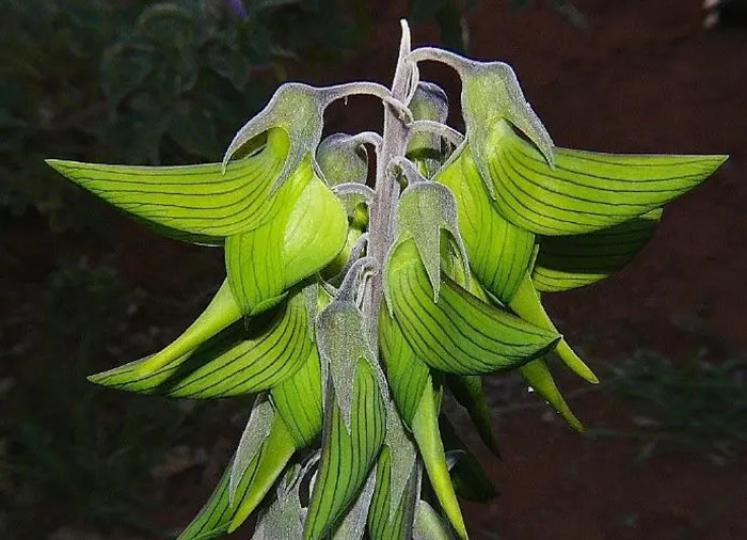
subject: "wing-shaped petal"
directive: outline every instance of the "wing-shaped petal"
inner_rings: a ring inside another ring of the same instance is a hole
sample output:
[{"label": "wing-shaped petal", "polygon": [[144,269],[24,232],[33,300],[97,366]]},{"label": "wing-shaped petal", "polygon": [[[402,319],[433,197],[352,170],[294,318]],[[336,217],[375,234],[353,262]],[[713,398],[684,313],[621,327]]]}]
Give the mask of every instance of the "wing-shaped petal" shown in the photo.
[{"label": "wing-shaped petal", "polygon": [[286,289],[318,271],[331,262],[344,246],[347,234],[347,216],[341,203],[330,190],[313,172],[310,159],[306,158],[291,176],[283,188],[283,194],[280,199],[283,206],[272,219],[253,230],[229,237],[225,244],[227,274],[231,289],[244,314],[255,315],[278,303],[282,298]]},{"label": "wing-shaped petal", "polygon": [[153,167],[93,164],[59,160],[48,160],[48,164],[72,181],[117,207],[178,237],[201,243],[221,244],[224,237],[257,227],[277,211],[276,197],[271,197],[271,187],[282,169],[288,150],[288,136],[280,129],[270,129],[264,149],[256,155],[230,163],[223,176],[220,163],[169,167]]},{"label": "wing-shaped petal", "polygon": [[315,349],[309,329],[308,316],[303,295],[299,291],[282,307],[267,317],[252,320],[248,329],[244,329],[242,325],[237,325],[194,350],[176,358],[154,369],[147,369],[150,357],[89,377],[93,382],[123,390],[148,394],[204,399],[249,394],[269,389],[283,382],[300,370]]},{"label": "wing-shaped petal", "polygon": [[295,204],[289,217],[283,242],[283,257],[286,286],[292,285],[322,269],[334,259],[343,248],[347,237],[348,225],[346,212],[340,201],[318,177],[314,176],[308,184]]},{"label": "wing-shaped petal", "polygon": [[492,130],[490,143],[492,151],[487,164],[495,194],[495,201],[502,214],[512,223],[529,231],[550,236],[586,233],[615,225],[644,214],[667,203],[698,185],[708,177],[727,159],[724,155],[619,155],[555,148],[555,167],[551,168],[537,150],[514,133],[506,122],[501,122]]},{"label": "wing-shaped petal", "polygon": [[434,179],[450,188],[456,201],[459,227],[469,258],[470,267],[480,283],[502,302],[508,301],[514,294],[530,263],[534,253],[535,238],[534,234],[511,223],[502,216],[491,199],[477,169],[469,146],[465,146],[457,158],[438,172]]},{"label": "wing-shaped petal", "polygon": [[537,289],[546,292],[560,292],[588,285],[597,282],[622,269],[648,243],[661,219],[662,209],[657,209],[643,215],[615,226],[586,234],[556,237],[540,237],[537,260],[532,274],[532,278]]},{"label": "wing-shaped petal", "polygon": [[450,373],[473,375],[515,368],[553,348],[559,337],[556,333],[539,328],[475,297],[444,276],[439,301],[433,302],[433,291],[414,244],[407,240],[394,251],[387,265],[387,285],[395,319],[416,355],[431,366]]}]

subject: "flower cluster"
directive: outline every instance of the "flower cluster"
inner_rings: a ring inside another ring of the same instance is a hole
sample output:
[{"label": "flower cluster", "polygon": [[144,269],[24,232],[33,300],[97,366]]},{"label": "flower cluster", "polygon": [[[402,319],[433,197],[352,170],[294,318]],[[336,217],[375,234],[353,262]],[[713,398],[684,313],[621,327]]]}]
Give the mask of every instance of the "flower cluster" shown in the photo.
[{"label": "flower cluster", "polygon": [[[574,429],[583,429],[556,386],[545,359],[553,352],[573,371],[593,384],[598,379],[563,338],[542,306],[540,294],[571,290],[600,280],[623,267],[647,242],[661,218],[664,205],[699,184],[723,163],[725,156],[617,155],[558,148],[526,101],[513,70],[507,64],[475,62],[439,49],[421,48],[399,58],[412,74],[405,99],[374,83],[353,83],[320,89],[292,82],[280,87],[268,106],[238,132],[222,163],[171,167],[140,167],[48,160],[61,174],[159,232],[181,240],[224,248],[226,279],[202,314],[172,343],[153,355],[90,377],[93,382],[121,390],[183,398],[206,399],[250,394],[257,396],[234,457],[205,507],[181,534],[180,539],[209,538],[233,531],[258,510],[255,539],[373,538],[379,539],[468,537],[457,498],[485,501],[494,495],[494,488],[440,407],[446,392],[466,408],[483,442],[495,453],[499,452],[482,386],[482,376],[516,370]],[[331,101],[356,93],[373,94],[395,113],[410,137],[400,155],[382,161],[384,142],[377,133],[334,134],[322,141],[323,111]],[[367,187],[369,150],[379,153],[377,178],[403,188],[392,209],[392,238],[380,260],[368,249],[378,186]],[[418,82],[418,61],[440,61],[456,69],[462,81],[461,107],[466,127],[464,135],[447,126],[448,100],[434,83]],[[372,290],[369,277],[379,272],[383,286],[371,313],[360,308]]]}]

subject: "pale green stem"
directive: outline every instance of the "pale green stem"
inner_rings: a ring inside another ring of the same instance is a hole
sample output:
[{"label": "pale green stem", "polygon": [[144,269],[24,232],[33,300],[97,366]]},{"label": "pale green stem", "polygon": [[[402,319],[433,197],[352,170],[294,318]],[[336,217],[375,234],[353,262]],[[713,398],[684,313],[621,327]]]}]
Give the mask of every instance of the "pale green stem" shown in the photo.
[{"label": "pale green stem", "polygon": [[[392,159],[405,154],[408,135],[408,129],[401,117],[389,108],[384,109],[383,139],[377,163],[375,190],[376,196],[370,209],[369,226],[368,254],[376,260],[382,270],[369,280],[365,292],[363,306],[366,327],[372,349],[378,353],[378,315],[383,296],[383,265],[386,254],[394,239],[394,223],[396,204],[399,194],[399,187],[396,181],[390,176],[388,167]],[[414,65],[406,60],[411,50],[409,26],[406,21],[401,20],[402,34],[397,65],[390,93],[392,99],[402,103],[406,101],[412,89]]]}]

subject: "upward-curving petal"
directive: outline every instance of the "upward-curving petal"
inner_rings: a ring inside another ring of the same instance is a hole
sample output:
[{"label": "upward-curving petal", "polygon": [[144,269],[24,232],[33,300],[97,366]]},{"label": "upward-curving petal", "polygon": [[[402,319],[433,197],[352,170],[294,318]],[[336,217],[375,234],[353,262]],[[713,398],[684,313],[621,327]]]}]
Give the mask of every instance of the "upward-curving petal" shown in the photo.
[{"label": "upward-curving petal", "polygon": [[496,204],[504,217],[516,225],[537,234],[552,236],[586,233],[615,225],[644,214],[667,203],[698,185],[714,172],[728,157],[720,155],[620,155],[555,148],[555,168],[550,167],[537,149],[516,135],[508,123],[502,121],[494,127],[488,143],[492,152],[488,160],[489,178],[484,179],[492,184]]},{"label": "upward-curving petal", "polygon": [[411,347],[417,356],[434,368],[451,373],[470,375],[488,373],[519,367],[554,347],[560,337],[557,333],[539,328],[477,298],[444,276],[439,301],[434,303],[432,287],[411,239],[399,245],[393,253],[386,268],[387,280],[394,318]]},{"label": "upward-curving petal", "polygon": [[98,384],[127,391],[173,397],[206,399],[249,394],[273,388],[292,376],[305,365],[310,355],[315,354],[315,349],[309,329],[307,311],[302,293],[296,292],[286,305],[266,317],[253,320],[247,330],[238,324],[194,350],[176,358],[157,368],[146,370],[151,358],[137,361],[91,376],[90,380]]},{"label": "upward-curving petal", "polygon": [[223,176],[220,163],[198,165],[157,167],[95,164],[60,160],[47,160],[48,164],[73,182],[137,218],[157,227],[160,231],[178,238],[195,242],[220,245],[225,237],[255,228],[273,216],[278,209],[277,195],[271,196],[272,185],[283,167],[289,144],[287,135],[280,129],[271,129],[268,133],[266,146],[256,155],[230,163]]},{"label": "upward-curving petal", "polygon": [[434,181],[442,183],[450,189],[456,201],[459,227],[469,258],[470,267],[481,284],[494,296],[503,302],[510,300],[517,289],[534,255],[535,238],[534,234],[507,221],[500,213],[490,197],[474,161],[471,150],[468,145],[464,145],[458,156],[435,175]]}]

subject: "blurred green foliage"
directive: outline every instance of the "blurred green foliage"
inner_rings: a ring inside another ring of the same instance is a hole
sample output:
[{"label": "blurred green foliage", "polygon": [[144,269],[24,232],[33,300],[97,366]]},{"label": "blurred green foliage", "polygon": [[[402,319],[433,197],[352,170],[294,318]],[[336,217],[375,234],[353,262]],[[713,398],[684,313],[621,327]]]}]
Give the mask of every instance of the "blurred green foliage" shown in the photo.
[{"label": "blurred green foliage", "polygon": [[588,434],[593,437],[617,437],[635,440],[641,442],[637,458],[644,461],[656,453],[676,451],[697,452],[707,456],[714,464],[722,464],[738,456],[747,442],[747,361],[744,357],[728,355],[718,363],[706,360],[707,349],[676,362],[649,351],[639,351],[624,363],[613,367],[612,389],[628,402],[625,407],[633,408],[632,429],[624,430],[592,429]]},{"label": "blurred green foliage", "polygon": [[[2,321],[9,335],[0,335],[0,346],[8,337],[15,346],[4,348],[3,368],[12,368],[0,380],[0,399],[3,403],[3,413],[0,417],[0,538],[12,540],[46,538],[69,529],[70,538],[84,537],[84,531],[97,531],[107,537],[126,530],[128,538],[154,538],[170,536],[160,528],[154,510],[163,504],[169,482],[186,480],[183,473],[204,468],[209,460],[216,460],[221,468],[226,456],[214,455],[213,445],[232,430],[239,432],[240,426],[212,420],[217,416],[228,419],[249,409],[246,401],[214,403],[204,408],[201,403],[155,398],[134,401],[126,394],[104,390],[88,382],[85,377],[123,359],[158,347],[162,331],[142,321],[147,306],[155,300],[142,290],[130,291],[112,266],[80,260],[63,263],[41,286],[10,298],[21,313],[29,314],[19,321]],[[112,344],[125,344],[125,351]]]},{"label": "blurred green foliage", "polygon": [[[257,0],[245,3],[228,0],[175,0],[166,2],[89,0],[4,0],[0,28],[0,205],[22,214],[31,205],[48,217],[53,227],[64,227],[86,214],[85,206],[67,204],[75,194],[46,169],[42,158],[55,156],[92,161],[150,164],[217,160],[234,131],[261,106],[278,82],[285,79],[287,64],[304,61],[304,68],[353,50],[366,41],[369,20],[364,0]],[[67,213],[77,207],[78,216]]]},{"label": "blurred green foliage", "polygon": [[[376,4],[365,0],[186,0],[155,1],[135,0],[3,0],[0,21],[0,208],[20,216],[32,208],[48,218],[49,225],[56,230],[87,223],[97,213],[91,199],[81,196],[45,167],[42,159],[53,156],[93,161],[141,164],[181,163],[219,159],[233,132],[265,102],[275,87],[287,78],[287,69],[302,65],[306,72],[354,52],[367,44]],[[465,17],[481,0],[409,0],[410,18],[414,24],[436,22],[445,46],[466,51],[469,37]],[[543,0],[565,11],[573,9],[568,0]],[[529,1],[515,0],[516,6]]]}]

